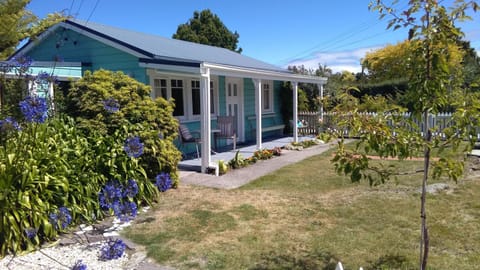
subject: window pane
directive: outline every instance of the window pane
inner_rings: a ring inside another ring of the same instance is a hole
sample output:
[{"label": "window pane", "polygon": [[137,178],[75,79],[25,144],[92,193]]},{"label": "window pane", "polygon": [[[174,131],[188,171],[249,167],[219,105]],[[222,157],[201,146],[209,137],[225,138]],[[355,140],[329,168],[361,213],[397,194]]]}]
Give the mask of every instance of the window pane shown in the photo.
[{"label": "window pane", "polygon": [[172,97],[175,101],[175,108],[173,114],[175,116],[183,116],[184,114],[184,108],[183,87],[183,81],[181,80],[171,80],[171,84],[172,86],[171,91]]},{"label": "window pane", "polygon": [[268,111],[272,110],[272,99],[271,94],[272,94],[270,86],[270,84],[268,83],[262,85],[262,97],[263,109],[264,111]]},{"label": "window pane", "polygon": [[266,89],[262,92],[264,93],[263,98],[263,102],[264,100],[263,105],[264,103],[263,109],[265,110],[269,110],[270,108],[270,98],[269,91],[270,90]]},{"label": "window pane", "polygon": [[154,88],[153,90],[154,98],[162,97],[166,99],[167,99],[167,83],[165,79],[154,79]]},{"label": "window pane", "polygon": [[200,104],[200,82],[198,81],[192,81],[192,90],[191,88],[192,94],[192,114],[195,115],[199,115],[201,111]]}]

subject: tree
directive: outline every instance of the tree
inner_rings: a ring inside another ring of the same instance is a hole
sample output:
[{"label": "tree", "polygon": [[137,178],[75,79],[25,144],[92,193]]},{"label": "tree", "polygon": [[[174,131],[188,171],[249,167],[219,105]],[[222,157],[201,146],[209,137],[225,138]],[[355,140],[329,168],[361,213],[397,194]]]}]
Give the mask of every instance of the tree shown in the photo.
[{"label": "tree", "polygon": [[25,8],[32,0],[2,0],[0,4],[0,60],[4,60],[13,53],[21,42],[27,39],[34,39],[39,34],[54,24],[65,19],[65,17],[60,13],[49,14],[46,18],[41,20],[30,11]]},{"label": "tree", "polygon": [[240,53],[242,52],[242,48],[236,48],[239,40],[239,35],[236,31],[232,32],[226,27],[217,15],[212,13],[209,9],[207,9],[200,12],[195,11],[192,18],[186,23],[179,25],[176,33],[171,36],[175,39],[177,39],[224,48]]},{"label": "tree", "polygon": [[[409,40],[416,44],[407,63],[411,72],[408,73],[408,86],[405,96],[414,102],[410,117],[406,118],[402,115],[404,108],[390,108],[389,113],[380,114],[376,117],[364,116],[353,110],[343,115],[342,123],[351,130],[353,136],[358,136],[359,140],[354,150],[345,150],[342,139],[339,143],[339,150],[333,160],[337,171],[349,175],[352,181],[369,180],[370,184],[381,184],[395,173],[389,168],[371,165],[366,154],[374,152],[381,157],[395,157],[402,160],[423,152],[424,163],[422,185],[420,215],[421,213],[420,270],[426,269],[429,250],[429,234],[425,207],[426,203],[426,186],[430,176],[437,178],[445,174],[456,181],[463,172],[463,162],[453,157],[442,156],[438,161],[431,161],[431,150],[436,147],[440,153],[450,146],[455,151],[468,152],[476,140],[475,136],[471,137],[480,120],[479,111],[480,105],[477,99],[466,94],[462,78],[448,64],[455,54],[452,48],[463,34],[455,25],[455,21],[467,19],[467,10],[477,11],[478,6],[477,2],[457,0],[449,9],[435,0],[410,0],[406,10],[398,11],[392,7],[397,1],[389,5],[380,0],[375,0],[370,3],[370,9],[380,12],[380,17],[392,16],[387,28],[398,29],[404,27],[409,28]],[[443,129],[446,138],[432,137],[433,129],[429,125],[428,118],[430,113],[437,113],[447,106],[453,107],[453,126]],[[421,129],[414,120],[424,122],[424,135],[420,133]],[[469,144],[465,148],[460,148],[462,140],[468,140]]]},{"label": "tree", "polygon": [[[51,26],[65,19],[65,17],[60,13],[49,14],[46,18],[41,20],[31,12],[26,9],[26,7],[32,0],[2,0],[0,3],[0,62],[8,58],[23,41],[35,39],[39,34]],[[0,76],[0,110],[5,103],[6,81],[4,76]],[[0,75],[7,70],[4,69],[2,64],[2,70],[0,71]]]}]

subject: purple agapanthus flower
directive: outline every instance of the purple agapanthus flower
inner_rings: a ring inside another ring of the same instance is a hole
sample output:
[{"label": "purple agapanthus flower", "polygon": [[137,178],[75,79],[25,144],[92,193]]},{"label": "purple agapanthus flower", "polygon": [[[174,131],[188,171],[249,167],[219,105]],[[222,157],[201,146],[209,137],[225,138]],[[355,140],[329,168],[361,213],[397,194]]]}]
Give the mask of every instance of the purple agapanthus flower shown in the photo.
[{"label": "purple agapanthus flower", "polygon": [[138,193],[138,187],[137,183],[134,179],[130,179],[127,181],[127,185],[125,186],[124,195],[125,196],[131,198],[135,197]]},{"label": "purple agapanthus flower", "polygon": [[59,229],[59,221],[61,224],[61,229],[65,229],[71,222],[72,221],[72,217],[70,211],[65,207],[63,206],[58,209],[58,213],[54,212],[49,214],[49,220],[52,225],[54,225],[55,229]]},{"label": "purple agapanthus flower", "polygon": [[4,120],[0,120],[0,132],[6,132],[12,130],[17,130],[17,131],[21,130],[21,128],[19,124],[14,118],[10,117],[6,117]]},{"label": "purple agapanthus flower", "polygon": [[49,222],[57,228],[58,226],[58,214],[56,213],[50,213],[49,216]]},{"label": "purple agapanthus flower", "polygon": [[87,265],[86,265],[81,261],[83,260],[77,260],[75,264],[72,266],[71,270],[87,270]]},{"label": "purple agapanthus flower", "polygon": [[119,203],[117,208],[114,209],[115,214],[121,221],[126,222],[131,220],[135,218],[137,214],[137,206],[135,202],[125,201],[127,202]]},{"label": "purple agapanthus flower", "polygon": [[108,98],[102,102],[105,110],[110,113],[114,113],[119,111],[120,107],[120,106],[117,100],[113,98]]},{"label": "purple agapanthus flower", "polygon": [[59,208],[58,220],[61,222],[62,229],[64,229],[71,223],[72,219],[71,213],[70,212],[65,206]]},{"label": "purple agapanthus flower", "polygon": [[22,73],[26,72],[26,70],[30,68],[30,67],[33,63],[33,61],[30,57],[26,56],[19,56],[17,57],[13,57],[9,62],[9,64],[15,68],[20,70]]},{"label": "purple agapanthus flower", "polygon": [[130,158],[131,157],[137,158],[140,157],[143,153],[144,146],[143,144],[138,136],[134,136],[134,137],[127,138],[127,139],[124,146],[124,150]]},{"label": "purple agapanthus flower", "polygon": [[109,260],[121,258],[124,253],[126,246],[124,242],[122,240],[118,239],[115,240],[111,239],[106,243],[102,246],[101,251],[100,258],[103,260]]},{"label": "purple agapanthus flower", "polygon": [[115,204],[120,202],[120,201],[122,197],[122,188],[121,184],[117,181],[109,181],[102,189],[99,194],[99,201],[100,205],[103,210],[107,210],[113,208],[114,208]]},{"label": "purple agapanthus flower", "polygon": [[156,176],[156,182],[155,184],[157,187],[161,192],[165,192],[166,191],[172,187],[172,181],[170,175],[170,174],[163,172]]},{"label": "purple agapanthus flower", "polygon": [[38,73],[35,79],[36,81],[40,82],[44,81],[48,81],[50,80],[52,76],[48,73],[44,71],[42,71]]},{"label": "purple agapanthus flower", "polygon": [[30,227],[25,229],[24,228],[25,235],[28,237],[26,238],[32,239],[36,237],[38,230],[34,228]]},{"label": "purple agapanthus flower", "polygon": [[29,96],[19,103],[20,109],[27,122],[43,123],[47,119],[47,115],[48,109],[47,102],[45,98]]}]

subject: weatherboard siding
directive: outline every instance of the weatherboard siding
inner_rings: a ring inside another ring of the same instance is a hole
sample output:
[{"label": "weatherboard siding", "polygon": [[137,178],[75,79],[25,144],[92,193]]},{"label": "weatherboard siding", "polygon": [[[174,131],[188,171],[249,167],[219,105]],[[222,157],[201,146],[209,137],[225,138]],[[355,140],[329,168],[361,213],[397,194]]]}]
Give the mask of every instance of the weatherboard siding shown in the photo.
[{"label": "weatherboard siding", "polygon": [[[255,116],[255,88],[252,79],[244,78],[244,111],[245,133],[245,137],[247,141],[255,141],[256,139],[255,128],[256,130],[256,122],[251,118]],[[273,107],[274,111],[270,113],[264,113],[262,120],[262,127],[266,128],[283,124],[281,110],[280,91],[282,83],[281,81],[273,81]],[[266,137],[278,134],[284,132],[279,130],[263,132],[262,137]]]},{"label": "weatherboard siding", "polygon": [[59,28],[45,39],[38,43],[28,54],[34,61],[53,61],[56,59],[61,59],[66,62],[82,62],[83,66],[83,71],[87,70],[96,71],[94,70],[105,69],[115,71],[120,71],[143,83],[149,84],[145,68],[139,67],[138,58],[111,46],[105,44],[76,32],[67,29]]}]

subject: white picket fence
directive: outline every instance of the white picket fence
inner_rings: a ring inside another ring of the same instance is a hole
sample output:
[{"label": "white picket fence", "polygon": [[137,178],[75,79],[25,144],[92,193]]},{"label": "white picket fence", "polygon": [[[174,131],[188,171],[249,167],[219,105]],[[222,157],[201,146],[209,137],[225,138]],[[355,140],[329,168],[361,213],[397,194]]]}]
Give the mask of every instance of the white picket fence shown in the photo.
[{"label": "white picket fence", "polygon": [[[428,119],[428,125],[432,132],[432,136],[436,137],[439,136],[443,138],[446,136],[442,131],[446,128],[455,125],[454,121],[452,119],[452,113],[439,113],[437,114],[429,114]],[[328,113],[328,112],[323,114],[324,122],[326,127],[331,127],[335,128],[334,117],[335,119],[336,113]],[[425,125],[423,120],[414,119],[413,121],[417,126],[422,135],[426,132]],[[472,126],[475,130],[477,141],[480,141],[480,126]],[[363,113],[360,113],[360,115],[370,116],[374,117],[378,115],[377,113],[373,112],[367,112]],[[406,119],[411,117],[411,113],[407,112],[396,116],[402,116]],[[349,131],[344,129],[344,135],[349,137]],[[393,125],[393,123],[389,122],[388,125]]]}]

